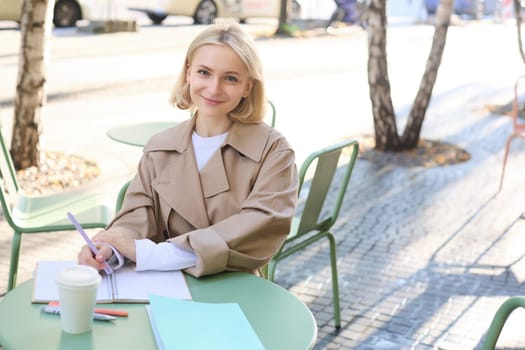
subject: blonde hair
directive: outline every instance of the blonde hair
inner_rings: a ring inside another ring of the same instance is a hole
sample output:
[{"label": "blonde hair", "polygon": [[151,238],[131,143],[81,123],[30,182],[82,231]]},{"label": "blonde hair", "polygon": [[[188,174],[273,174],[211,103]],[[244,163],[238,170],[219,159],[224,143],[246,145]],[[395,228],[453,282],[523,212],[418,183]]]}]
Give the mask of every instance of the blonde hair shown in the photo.
[{"label": "blonde hair", "polygon": [[237,23],[233,23],[217,24],[213,25],[202,32],[194,39],[188,48],[183,66],[171,94],[170,101],[172,104],[183,110],[189,109],[194,111],[195,107],[189,93],[189,85],[186,79],[188,69],[195,53],[198,48],[206,44],[223,45],[229,47],[238,55],[247,67],[249,76],[252,80],[252,87],[249,95],[241,100],[235,109],[230,112],[228,116],[231,120],[247,123],[258,123],[264,118],[266,105],[266,101],[262,65],[253,40],[248,33],[243,30]]}]

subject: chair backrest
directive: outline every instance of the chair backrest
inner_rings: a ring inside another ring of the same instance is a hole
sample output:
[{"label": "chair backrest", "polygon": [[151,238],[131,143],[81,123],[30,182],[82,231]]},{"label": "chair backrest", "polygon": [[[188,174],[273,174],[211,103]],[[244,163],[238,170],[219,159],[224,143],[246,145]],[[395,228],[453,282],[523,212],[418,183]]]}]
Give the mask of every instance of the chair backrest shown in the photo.
[{"label": "chair backrest", "polygon": [[18,182],[15,168],[10,154],[9,149],[6,144],[3,135],[3,130],[0,126],[0,152],[1,150],[0,159],[0,171],[6,188],[10,193],[15,194],[19,190],[19,186]]},{"label": "chair backrest", "polygon": [[[296,238],[313,230],[328,230],[336,222],[349,181],[358,155],[359,145],[356,140],[346,140],[346,141],[336,144],[313,153],[304,161],[299,171],[299,198],[301,203],[306,191],[306,196],[304,200],[304,204],[296,223],[297,229],[294,233]],[[349,157],[344,165],[343,176],[340,182],[333,182],[337,170],[341,161],[347,156]],[[328,201],[328,194],[334,186],[339,186],[334,201]],[[313,174],[309,182],[305,184],[307,174]]]},{"label": "chair backrest", "polygon": [[518,120],[520,110],[519,99],[519,92],[520,84],[525,77],[525,75],[523,75],[518,77],[514,85],[514,96],[513,100],[512,107],[511,115],[513,123],[513,127],[515,130],[519,123],[519,118]]},{"label": "chair backrest", "polygon": [[11,154],[5,142],[3,132],[3,130],[0,126],[0,172],[2,180],[3,189],[9,203],[12,204],[15,197],[20,187],[18,184],[18,180],[16,176],[16,171],[11,158]]},{"label": "chair backrest", "polygon": [[16,173],[10,153],[5,141],[2,128],[0,126],[0,203],[6,220],[11,224],[12,220],[11,209],[17,197],[19,186]]},{"label": "chair backrest", "polygon": [[122,207],[125,196],[131,181],[132,180],[128,180],[121,188],[118,193],[116,202],[115,213],[118,213]]},{"label": "chair backrest", "polygon": [[270,125],[274,128],[275,128],[276,118],[276,108],[274,104],[271,100],[270,101],[268,98],[267,103],[269,107],[270,118]]}]

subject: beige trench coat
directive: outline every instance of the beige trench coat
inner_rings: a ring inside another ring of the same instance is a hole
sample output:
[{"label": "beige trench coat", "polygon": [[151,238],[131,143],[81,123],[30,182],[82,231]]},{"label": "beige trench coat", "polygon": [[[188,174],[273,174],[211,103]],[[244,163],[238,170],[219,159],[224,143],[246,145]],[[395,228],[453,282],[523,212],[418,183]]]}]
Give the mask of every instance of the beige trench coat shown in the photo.
[{"label": "beige trench coat", "polygon": [[183,248],[194,251],[198,259],[195,267],[187,268],[187,272],[197,277],[229,270],[254,272],[268,261],[279,248],[287,236],[296,205],[298,183],[294,152],[284,137],[276,130],[263,123],[251,124],[234,123],[219,152],[215,153],[199,174],[197,167],[191,137],[195,122],[195,117],[152,137],[145,147],[136,175],[130,184],[121,210],[107,228],[111,232],[121,232],[137,239],[148,238],[156,242],[168,240]]}]

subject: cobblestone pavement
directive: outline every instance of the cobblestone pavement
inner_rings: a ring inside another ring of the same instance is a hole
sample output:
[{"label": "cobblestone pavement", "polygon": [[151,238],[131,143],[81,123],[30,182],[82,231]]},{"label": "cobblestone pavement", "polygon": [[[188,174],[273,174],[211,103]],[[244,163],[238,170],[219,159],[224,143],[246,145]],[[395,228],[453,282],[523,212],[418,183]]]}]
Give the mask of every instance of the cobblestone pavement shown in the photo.
[{"label": "cobblestone pavement", "polygon": [[[323,242],[280,262],[276,272],[276,282],[291,291],[310,307],[318,323],[318,338],[315,349],[479,349],[496,308],[509,296],[525,294],[525,264],[523,242],[525,231],[523,178],[519,172],[525,161],[525,143],[518,139],[513,143],[503,192],[497,193],[504,143],[511,127],[510,119],[486,112],[485,104],[508,102],[512,94],[513,80],[523,68],[514,45],[514,27],[501,24],[488,24],[474,30],[467,26],[450,29],[447,53],[469,45],[469,49],[454,57],[445,55],[422,134],[426,138],[443,140],[461,146],[473,156],[468,162],[446,167],[403,167],[390,163],[358,160],[335,231],[336,235],[342,315],[341,329],[335,332],[332,315],[330,270],[327,244]],[[55,116],[47,121],[48,141],[52,146],[72,141],[60,131],[67,127],[76,130],[91,115],[95,127],[106,128],[101,116],[111,105],[116,123],[133,120],[131,97],[115,93],[110,104],[104,94],[81,91],[67,100],[56,99],[49,107]],[[330,87],[334,106],[322,106],[327,112],[323,126],[334,131],[331,140],[345,135],[334,135],[336,130],[371,131],[369,106],[361,103],[359,90],[347,82],[366,77],[365,71],[347,72],[337,63],[323,71],[308,66],[309,79],[322,79],[313,76],[353,78],[340,83],[315,80],[316,84]],[[296,85],[305,82],[297,79],[292,86],[303,94],[296,103],[288,101],[291,85],[273,83],[274,101],[278,107],[277,127],[290,137],[298,150],[298,159],[319,145],[314,142],[328,143],[320,129],[313,138],[308,132],[309,123],[318,129],[317,106],[303,106],[310,97]],[[91,136],[85,129],[92,146],[79,141],[77,151],[100,160],[108,176],[93,184],[95,189],[114,188],[132,173],[140,151]],[[74,259],[82,242],[76,233],[67,232],[45,237],[41,235],[27,235],[23,240],[19,281],[28,279],[36,261],[40,259]],[[518,310],[511,316],[497,346],[501,349],[525,348],[522,326],[525,313]],[[405,46],[407,41],[427,45],[431,38],[431,30],[418,28],[410,31],[398,27],[391,42]],[[6,276],[9,257],[10,231],[5,221],[0,221],[0,275]],[[348,95],[352,91],[352,111],[362,115],[349,121],[354,127],[348,127],[346,117],[330,117],[341,110],[340,93]],[[392,82],[411,84],[410,69],[392,72]],[[137,93],[147,82],[126,89],[146,104],[149,97],[156,103],[160,97]],[[316,47],[328,50],[333,37],[315,38]],[[259,41],[265,54],[275,45],[282,50],[279,42]],[[399,94],[394,86],[394,99],[401,100],[408,106],[411,98]],[[287,74],[270,64],[269,77]],[[488,57],[482,41],[498,54]],[[415,50],[414,62],[428,53]],[[301,118],[289,121],[283,116],[296,114]],[[301,133],[294,132],[296,125],[305,125]],[[366,48],[360,35],[356,45]],[[164,90],[166,84],[159,78],[156,82]],[[0,279],[0,290],[5,290],[5,279]],[[468,37],[475,32],[484,39]],[[397,107],[400,114],[409,107]],[[343,58],[350,65],[359,63]],[[163,115],[158,108],[155,115]],[[68,69],[65,59],[63,69]]]}]

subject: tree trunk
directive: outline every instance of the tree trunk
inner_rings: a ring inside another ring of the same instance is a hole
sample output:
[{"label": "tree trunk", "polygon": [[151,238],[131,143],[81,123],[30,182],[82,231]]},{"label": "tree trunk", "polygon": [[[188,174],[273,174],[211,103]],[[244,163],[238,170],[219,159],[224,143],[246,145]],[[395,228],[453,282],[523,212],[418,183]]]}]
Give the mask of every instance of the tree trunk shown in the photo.
[{"label": "tree trunk", "polygon": [[435,30],[432,44],[425,71],[417,94],[410,112],[408,120],[401,138],[401,149],[412,149],[417,147],[423,122],[431,97],[437,76],[445,46],[447,33],[454,4],[454,0],[441,0],[436,13],[436,19]]},{"label": "tree trunk", "polygon": [[516,21],[517,31],[517,35],[519,52],[523,62],[525,63],[525,55],[523,47],[521,28],[522,21],[521,14],[521,9],[520,0],[514,0],[513,2],[514,6],[514,10]]},{"label": "tree trunk", "polygon": [[11,143],[11,153],[15,169],[24,169],[31,166],[38,166],[39,160],[39,147],[40,123],[42,108],[46,99],[45,89],[46,77],[46,59],[47,55],[46,42],[51,33],[52,23],[52,12],[53,6],[49,4],[49,0],[24,0],[22,9],[21,30],[21,46],[19,58],[19,68],[14,105],[14,119]]},{"label": "tree trunk", "polygon": [[289,35],[289,30],[287,26],[288,24],[289,13],[291,12],[291,8],[292,0],[281,0],[280,3],[280,10],[277,30],[275,34],[282,34]]},{"label": "tree trunk", "polygon": [[372,0],[369,5],[367,13],[367,17],[368,25],[367,29],[368,37],[368,79],[370,91],[369,93],[372,106],[375,134],[375,148],[382,151],[398,149],[400,141],[397,130],[394,110],[391,97],[391,90],[388,73],[386,47],[386,28],[387,24],[386,11],[386,0]]},{"label": "tree trunk", "polygon": [[396,119],[391,97],[391,89],[388,75],[386,45],[386,29],[387,25],[386,14],[386,0],[371,0],[367,11],[368,27],[368,48],[369,52],[368,67],[368,77],[374,122],[375,136],[375,149],[381,151],[398,151],[417,148],[422,126],[436,80],[445,45],[447,32],[455,0],[441,0],[437,9],[435,30],[431,49],[424,74],[404,131],[402,137],[398,135]]}]

